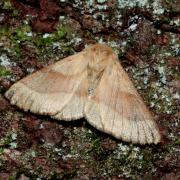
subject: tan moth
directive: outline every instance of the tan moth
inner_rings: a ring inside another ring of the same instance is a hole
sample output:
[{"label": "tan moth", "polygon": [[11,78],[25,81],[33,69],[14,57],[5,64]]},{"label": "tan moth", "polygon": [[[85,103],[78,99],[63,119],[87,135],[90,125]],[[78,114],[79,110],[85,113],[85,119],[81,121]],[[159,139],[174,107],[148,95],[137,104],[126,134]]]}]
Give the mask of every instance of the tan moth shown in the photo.
[{"label": "tan moth", "polygon": [[157,143],[162,139],[158,127],[151,114],[133,85],[127,74],[123,69],[121,65],[118,61],[118,57],[114,53],[111,48],[101,44],[95,44],[87,48],[81,52],[63,59],[24,78],[15,84],[6,92],[5,96],[9,99],[11,103],[26,111],[30,110],[31,112],[44,115],[49,115],[54,119],[69,121],[78,119],[85,117],[90,124],[96,128],[117,138],[128,142],[144,144]]}]

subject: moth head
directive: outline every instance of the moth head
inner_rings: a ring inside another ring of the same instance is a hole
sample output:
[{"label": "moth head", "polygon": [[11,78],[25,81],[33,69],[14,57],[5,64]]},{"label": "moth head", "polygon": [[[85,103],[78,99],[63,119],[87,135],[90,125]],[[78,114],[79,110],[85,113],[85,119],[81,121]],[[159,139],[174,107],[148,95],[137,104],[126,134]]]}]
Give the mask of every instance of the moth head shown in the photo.
[{"label": "moth head", "polygon": [[112,49],[105,45],[101,44],[94,44],[96,45],[91,45],[91,46],[87,48],[87,56],[89,68],[93,69],[95,71],[102,71],[116,59],[116,56]]}]

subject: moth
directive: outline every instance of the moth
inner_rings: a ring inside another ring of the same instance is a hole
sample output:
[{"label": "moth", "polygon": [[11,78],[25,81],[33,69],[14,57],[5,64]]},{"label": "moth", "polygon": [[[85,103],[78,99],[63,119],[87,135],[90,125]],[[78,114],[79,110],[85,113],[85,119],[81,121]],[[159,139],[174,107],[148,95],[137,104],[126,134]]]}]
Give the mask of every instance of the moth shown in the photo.
[{"label": "moth", "polygon": [[118,58],[111,48],[105,45],[99,44],[95,44],[74,55],[69,56],[30,75],[24,78],[10,87],[10,88],[4,95],[10,100],[11,104],[15,105],[24,110],[43,115],[48,115],[58,120],[63,120],[67,121],[76,120],[84,117],[90,124],[99,130],[104,132],[124,141],[143,144],[159,143],[161,140],[161,135],[153,116],[134,87],[130,79],[118,60]]}]

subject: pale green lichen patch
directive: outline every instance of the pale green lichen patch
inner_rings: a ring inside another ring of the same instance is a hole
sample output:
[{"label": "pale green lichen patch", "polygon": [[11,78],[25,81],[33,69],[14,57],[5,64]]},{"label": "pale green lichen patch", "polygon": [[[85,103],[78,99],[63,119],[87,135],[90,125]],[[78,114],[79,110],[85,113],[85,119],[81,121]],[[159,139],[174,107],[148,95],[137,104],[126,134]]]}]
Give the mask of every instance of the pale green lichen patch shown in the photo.
[{"label": "pale green lichen patch", "polygon": [[12,76],[11,75],[10,71],[9,71],[2,67],[0,67],[0,77],[5,77],[3,78],[8,77]]},{"label": "pale green lichen patch", "polygon": [[36,35],[36,36],[33,41],[34,41],[34,44],[38,47],[45,47],[51,45],[56,42],[58,42],[66,36],[68,31],[66,28],[67,27],[60,27],[58,30],[53,33],[49,34],[50,33],[46,33],[42,35]]},{"label": "pale green lichen patch", "polygon": [[14,131],[13,133],[7,134],[8,135],[4,138],[0,139],[0,146],[3,147],[9,147],[11,149],[16,149],[17,147],[17,141],[16,143],[17,137],[17,135]]},{"label": "pale green lichen patch", "polygon": [[7,10],[12,9],[11,1],[9,0],[4,0],[0,2],[0,5],[2,9],[6,9]]}]

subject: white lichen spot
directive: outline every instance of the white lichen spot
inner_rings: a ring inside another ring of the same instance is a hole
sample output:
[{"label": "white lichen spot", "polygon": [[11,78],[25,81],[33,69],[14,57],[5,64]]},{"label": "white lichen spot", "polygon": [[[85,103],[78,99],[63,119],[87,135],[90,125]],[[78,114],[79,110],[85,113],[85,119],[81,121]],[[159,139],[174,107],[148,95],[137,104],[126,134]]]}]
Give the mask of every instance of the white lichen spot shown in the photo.
[{"label": "white lichen spot", "polygon": [[122,41],[121,46],[125,46],[123,47],[127,46],[127,41]]},{"label": "white lichen spot", "polygon": [[131,27],[130,25],[128,29],[131,31],[135,31],[137,27],[137,24],[132,24]]},{"label": "white lichen spot", "polygon": [[158,99],[158,95],[156,94],[154,94],[153,97],[154,99]]},{"label": "white lichen spot", "polygon": [[26,20],[22,21],[24,22],[24,24],[28,25],[30,23]]},{"label": "white lichen spot", "polygon": [[36,157],[36,152],[32,150],[31,153],[31,155],[32,157]]},{"label": "white lichen spot", "polygon": [[82,42],[82,38],[78,37],[74,37],[71,41],[71,43],[74,43],[76,45],[80,44]]},{"label": "white lichen spot", "polygon": [[94,2],[94,0],[90,0],[88,1],[87,2],[88,7],[89,6],[93,6]]},{"label": "white lichen spot", "polygon": [[47,38],[51,36],[50,35],[49,33],[45,33],[43,36],[43,38]]},{"label": "white lichen spot", "polygon": [[155,103],[154,102],[150,102],[150,107],[154,107],[155,105]]},{"label": "white lichen spot", "polygon": [[106,5],[96,5],[96,8],[100,10],[105,10],[109,7]]},{"label": "white lichen spot", "polygon": [[123,8],[127,7],[132,8],[136,6],[138,6],[143,7],[148,5],[148,0],[118,0],[118,6],[119,8]]},{"label": "white lichen spot", "polygon": [[165,10],[162,5],[161,2],[161,0],[152,0],[150,3],[149,0],[118,0],[118,8],[122,9],[127,8],[133,8],[138,6],[139,7],[144,7],[148,9],[150,8],[153,9],[153,13],[156,15],[158,15],[163,14]]},{"label": "white lichen spot", "polygon": [[63,152],[63,150],[58,148],[55,148],[54,151],[55,152],[60,156],[62,156]]},{"label": "white lichen spot", "polygon": [[25,32],[25,35],[29,37],[32,37],[33,36],[32,32]]},{"label": "white lichen spot", "polygon": [[59,20],[64,20],[65,18],[65,16],[61,16],[63,15],[59,16]]},{"label": "white lichen spot", "polygon": [[159,74],[164,74],[165,72],[164,71],[164,67],[158,67],[158,70]]},{"label": "white lichen spot", "polygon": [[161,30],[157,30],[157,34],[159,35],[163,32]]},{"label": "white lichen spot", "polygon": [[12,142],[9,144],[11,149],[13,149],[17,148],[17,143],[16,142]]},{"label": "white lichen spot", "polygon": [[106,44],[105,43],[102,37],[101,36],[98,40],[97,38],[98,42],[98,43],[102,44]]},{"label": "white lichen spot", "polygon": [[26,69],[29,74],[33,73],[35,69],[33,68],[28,68]]},{"label": "white lichen spot", "polygon": [[72,154],[68,154],[63,156],[62,157],[63,160],[67,160],[73,158],[78,158],[79,156],[79,154],[75,154],[71,155]]},{"label": "white lichen spot", "polygon": [[144,82],[143,82],[146,86],[148,83],[148,77],[144,77]]},{"label": "white lichen spot", "polygon": [[180,96],[179,93],[176,92],[173,96],[173,100],[174,99],[180,100]]},{"label": "white lichen spot", "polygon": [[39,129],[44,129],[44,125],[41,123],[39,127]]},{"label": "white lichen spot", "polygon": [[164,84],[166,84],[167,80],[165,75],[163,75],[161,79],[161,82]]},{"label": "white lichen spot", "polygon": [[116,158],[119,159],[123,158],[121,157],[127,155],[129,153],[130,147],[130,146],[125,145],[121,143],[119,143],[115,152],[114,153],[116,154]]},{"label": "white lichen spot", "polygon": [[102,2],[102,4],[106,2],[106,0],[97,0],[97,2],[101,4]]},{"label": "white lichen spot", "polygon": [[159,1],[160,0],[154,0],[153,4],[152,2],[153,9],[153,13],[157,15],[163,14],[165,10],[164,9]]},{"label": "white lichen spot", "polygon": [[2,54],[0,57],[0,65],[6,67],[7,68],[13,66],[17,65],[15,64],[17,63],[12,62],[11,61],[7,56],[6,54]]},{"label": "white lichen spot", "polygon": [[12,140],[16,140],[17,138],[17,134],[16,133],[12,133],[11,136]]},{"label": "white lichen spot", "polygon": [[169,135],[168,135],[171,140],[175,140],[176,138],[173,133],[169,133]]},{"label": "white lichen spot", "polygon": [[180,26],[180,19],[177,19],[173,21],[173,24],[177,25],[175,26]]},{"label": "white lichen spot", "polygon": [[166,84],[167,79],[165,74],[165,70],[163,66],[159,66],[158,69],[158,71],[160,75],[160,81],[164,84]]},{"label": "white lichen spot", "polygon": [[60,47],[60,42],[53,42],[52,47],[53,49],[57,49],[55,48],[60,49],[61,45]]}]

